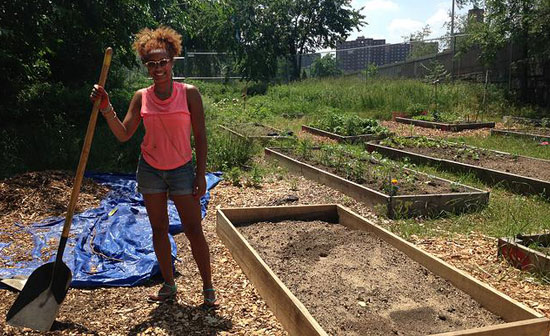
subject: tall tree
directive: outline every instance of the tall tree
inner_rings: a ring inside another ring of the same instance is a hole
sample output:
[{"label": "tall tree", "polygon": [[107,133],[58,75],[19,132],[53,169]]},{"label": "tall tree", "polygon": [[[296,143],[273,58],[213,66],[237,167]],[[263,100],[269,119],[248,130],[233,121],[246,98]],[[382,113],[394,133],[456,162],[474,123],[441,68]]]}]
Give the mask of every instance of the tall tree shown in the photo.
[{"label": "tall tree", "polygon": [[281,27],[281,32],[283,47],[284,50],[286,46],[286,54],[292,70],[292,79],[298,79],[301,72],[301,55],[313,52],[318,49],[335,48],[338,42],[345,41],[352,31],[367,23],[362,20],[365,18],[360,12],[360,10],[356,10],[351,7],[351,0],[288,0],[286,1],[280,1],[280,5],[276,7],[277,11],[282,10],[281,15],[287,15],[286,25]]},{"label": "tall tree", "polygon": [[39,85],[59,83],[65,86],[79,85],[96,80],[98,69],[97,63],[102,59],[104,49],[111,45],[116,51],[114,64],[135,65],[135,57],[131,49],[132,34],[144,25],[154,24],[154,20],[150,14],[148,2],[144,0],[110,1],[105,0],[77,1],[54,0],[48,1],[14,0],[0,2],[0,80],[2,84],[2,101],[0,101],[0,110],[11,118],[24,115],[25,111],[17,106],[26,95],[40,89]]},{"label": "tall tree", "polygon": [[234,9],[234,31],[238,32],[239,42],[237,49],[239,65],[244,76],[253,79],[269,78],[275,73],[278,57],[285,57],[290,67],[290,80],[299,79],[301,71],[301,55],[323,48],[334,48],[338,42],[345,40],[352,30],[365,24],[359,10],[351,9],[351,0],[230,0]]},{"label": "tall tree", "polygon": [[[515,64],[519,77],[521,98],[525,101],[529,101],[528,82],[528,77],[533,60],[548,69],[550,60],[550,7],[550,1],[546,0],[485,0],[485,16],[483,22],[472,25],[469,33],[472,33],[469,45],[477,45],[481,47],[483,60],[487,63],[491,63],[495,58],[498,51],[511,44],[519,51],[518,60]],[[458,0],[459,5],[464,5],[468,3],[479,5],[480,0]]]},{"label": "tall tree", "polygon": [[420,58],[426,56],[432,56],[437,54],[439,46],[437,41],[430,42],[424,40],[431,34],[431,30],[429,25],[427,25],[417,32],[412,33],[408,36],[402,36],[406,42],[410,42],[411,46],[411,49],[407,59],[413,59]]}]

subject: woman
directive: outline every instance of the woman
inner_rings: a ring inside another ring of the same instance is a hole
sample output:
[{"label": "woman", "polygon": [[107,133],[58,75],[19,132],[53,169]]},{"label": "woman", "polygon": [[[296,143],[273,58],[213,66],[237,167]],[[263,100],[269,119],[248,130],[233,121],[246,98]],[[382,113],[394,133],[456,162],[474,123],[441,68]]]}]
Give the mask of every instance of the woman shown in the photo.
[{"label": "woman", "polygon": [[[124,142],[131,138],[142,120],[146,131],[141,146],[141,153],[136,174],[138,190],[143,196],[153,233],[153,245],[164,281],[157,293],[149,295],[149,301],[161,302],[174,298],[177,292],[172,266],[171,251],[168,234],[169,224],[167,206],[168,196],[173,200],[184,228],[184,232],[190,242],[192,252],[202,278],[204,302],[205,306],[218,306],[212,284],[209,249],[202,230],[201,221],[200,199],[206,190],[205,170],[206,166],[207,146],[204,113],[200,93],[195,86],[172,81],[173,58],[181,53],[181,36],[173,29],[162,26],[154,30],[144,29],[137,34],[133,46],[154,81],[153,85],[135,92],[126,115],[122,121],[117,116],[103,87],[95,85],[90,96],[92,101],[100,100],[100,111],[105,118],[111,130],[119,141]],[[191,129],[195,137],[196,169],[192,165]]]}]

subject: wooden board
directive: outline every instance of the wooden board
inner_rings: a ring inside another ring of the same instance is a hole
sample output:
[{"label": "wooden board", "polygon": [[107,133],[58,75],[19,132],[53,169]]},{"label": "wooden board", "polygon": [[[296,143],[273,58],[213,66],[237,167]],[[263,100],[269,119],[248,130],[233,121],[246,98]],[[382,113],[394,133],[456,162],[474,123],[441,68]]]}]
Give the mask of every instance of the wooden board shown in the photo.
[{"label": "wooden board", "polygon": [[386,136],[382,136],[374,134],[365,134],[353,136],[345,136],[330,132],[326,131],[313,127],[305,125],[302,125],[302,130],[306,132],[320,136],[326,137],[340,142],[355,143],[371,140],[380,139],[384,138]]},{"label": "wooden board", "polygon": [[[550,182],[506,172],[445,159],[438,158],[403,150],[377,144],[373,142],[368,142],[366,146],[368,151],[375,151],[383,155],[397,160],[405,158],[409,158],[413,163],[433,165],[451,171],[465,173],[473,173],[481,180],[493,184],[501,183],[505,187],[514,192],[529,195],[543,195],[550,196]],[[533,158],[528,159],[547,161],[541,159]]]},{"label": "wooden board", "polygon": [[550,135],[533,134],[531,133],[521,132],[513,130],[497,129],[492,129],[491,131],[491,135],[495,135],[510,136],[518,138],[530,139],[534,141],[542,141],[546,140],[547,142],[550,138]]},{"label": "wooden board", "polygon": [[495,127],[495,122],[481,122],[459,123],[450,123],[436,122],[399,117],[395,117],[395,121],[401,123],[410,124],[421,127],[430,128],[440,129],[444,131],[449,131],[456,132],[468,129],[493,128]]},{"label": "wooden board", "polygon": [[432,272],[449,281],[455,286],[471,296],[488,310],[502,317],[507,323],[498,325],[440,334],[447,336],[473,335],[480,336],[548,336],[550,329],[550,320],[540,314],[437,258],[342,206],[334,204],[314,205],[270,207],[232,208],[219,209],[217,215],[217,232],[221,239],[272,310],[275,315],[290,335],[327,335],[307,310],[271,270],[268,266],[235,228],[236,225],[270,220],[270,213],[276,221],[289,220],[302,220],[306,218],[317,220],[334,221],[353,229],[371,232]]},{"label": "wooden board", "polygon": [[543,237],[547,242],[550,236],[548,235],[542,235],[538,236],[525,236],[520,239],[516,238],[498,238],[498,255],[504,258],[515,267],[525,271],[537,272],[538,273],[546,276],[550,275],[550,256],[546,254],[528,247],[527,245],[531,242],[536,241],[540,241],[536,238]]},{"label": "wooden board", "polygon": [[[218,127],[238,137],[242,138],[246,140],[256,140],[262,142],[267,142],[274,139],[276,140],[279,139],[292,139],[292,136],[285,135],[269,136],[249,136],[242,134],[237,131],[230,128],[222,125],[218,125]],[[278,134],[284,133],[281,130],[272,127],[257,123],[258,126],[268,129],[272,130]]]},{"label": "wooden board", "polygon": [[[544,123],[544,119],[535,119],[522,117],[512,116],[503,116],[503,121],[505,124],[510,123],[515,123],[527,125],[540,126]],[[548,119],[545,120],[548,121]]]},{"label": "wooden board", "polygon": [[[406,195],[390,196],[373,189],[369,188],[289,157],[271,148],[265,148],[266,157],[276,160],[292,173],[296,173],[316,182],[326,185],[347,195],[365,204],[372,209],[381,206],[385,208],[386,215],[390,218],[422,216],[439,216],[446,213],[460,213],[476,211],[489,203],[489,192],[459,184],[469,192],[422,195]],[[428,175],[430,179],[450,184],[455,182]],[[413,174],[426,175],[422,173],[410,170]]]},{"label": "wooden board", "polygon": [[[290,335],[319,336],[323,336],[328,335],[314,319],[303,305],[290,291],[260,257],[239,232],[235,228],[231,222],[231,211],[218,210],[217,215],[217,225],[216,229],[219,237],[228,248],[236,261],[263,298],[279,321]],[[244,219],[242,211],[241,217],[244,221],[251,220],[250,213],[245,213],[249,217]],[[267,216],[260,216],[261,220],[267,220]],[[300,214],[292,213],[289,216],[295,216]],[[263,211],[261,209],[257,209],[259,213]],[[263,214],[271,212],[269,210]]]}]

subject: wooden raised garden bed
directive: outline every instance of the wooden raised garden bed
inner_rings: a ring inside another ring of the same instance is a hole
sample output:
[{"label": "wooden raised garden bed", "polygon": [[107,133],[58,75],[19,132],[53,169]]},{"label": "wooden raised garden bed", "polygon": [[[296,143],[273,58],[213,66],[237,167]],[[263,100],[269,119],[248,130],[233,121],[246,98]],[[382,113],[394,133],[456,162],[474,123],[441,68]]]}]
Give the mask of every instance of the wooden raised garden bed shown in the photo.
[{"label": "wooden raised garden bed", "polygon": [[[502,121],[506,124],[520,124],[534,126],[541,126],[545,123],[545,119],[535,119],[522,117],[512,116],[504,116]],[[546,119],[547,122],[550,119]]]},{"label": "wooden raised garden bed", "polygon": [[498,241],[498,255],[503,257],[516,268],[527,271],[535,272],[547,277],[550,276],[550,234],[544,234],[540,235],[531,235],[521,236],[514,238],[500,238]]},{"label": "wooden raised garden bed", "polygon": [[[393,159],[409,158],[412,162],[420,164],[428,164],[452,171],[464,173],[473,173],[481,180],[493,184],[501,184],[514,192],[528,195],[535,194],[550,197],[550,179],[537,178],[532,176],[546,176],[550,171],[550,161],[542,159],[528,157],[492,150],[457,144],[463,150],[479,151],[477,155],[488,155],[483,165],[490,165],[507,164],[506,168],[490,168],[482,165],[474,159],[457,159],[454,150],[447,148],[434,148],[408,147],[400,149],[382,145],[375,141],[367,142],[367,148],[369,152],[375,151]],[[525,176],[527,171],[531,176]]]},{"label": "wooden raised garden bed", "polygon": [[230,127],[222,125],[217,125],[222,129],[227,131],[234,135],[244,139],[254,141],[254,140],[259,141],[263,143],[267,142],[271,140],[284,139],[292,139],[292,135],[284,132],[276,128],[258,123],[243,123]]},{"label": "wooden raised garden bed", "polygon": [[309,133],[316,135],[325,137],[341,142],[355,143],[372,140],[381,139],[388,135],[364,134],[360,135],[348,136],[341,135],[323,130],[313,127],[305,125],[302,125],[302,130]]},{"label": "wooden raised garden bed", "polygon": [[449,131],[456,132],[468,129],[493,128],[495,127],[495,122],[480,122],[450,123],[436,122],[399,117],[396,117],[395,120],[397,122],[406,124],[410,124],[421,127],[430,128],[440,129],[444,131]]},{"label": "wooden raised garden bed", "polygon": [[550,129],[545,130],[548,134],[543,133],[542,130],[529,130],[507,129],[491,129],[491,135],[499,135],[510,136],[519,138],[530,139],[536,141],[546,141],[550,140]]},{"label": "wooden raised garden bed", "polygon": [[[434,194],[419,194],[397,195],[393,196],[363,185],[354,182],[322,169],[293,158],[274,149],[265,148],[266,157],[276,160],[292,173],[300,174],[306,178],[325,185],[342,192],[374,209],[381,206],[389,218],[396,218],[420,216],[439,216],[448,213],[460,213],[476,211],[486,206],[489,200],[489,192],[481,190],[404,168],[407,174],[416,175],[434,184],[449,186],[449,192]],[[453,186],[461,191],[451,192]]]},{"label": "wooden raised garden bed", "polygon": [[410,335],[543,336],[548,336],[550,321],[541,314],[523,305],[392,233],[339,205],[324,205],[238,208],[224,208],[217,211],[217,234],[288,333],[301,336],[335,334]]}]

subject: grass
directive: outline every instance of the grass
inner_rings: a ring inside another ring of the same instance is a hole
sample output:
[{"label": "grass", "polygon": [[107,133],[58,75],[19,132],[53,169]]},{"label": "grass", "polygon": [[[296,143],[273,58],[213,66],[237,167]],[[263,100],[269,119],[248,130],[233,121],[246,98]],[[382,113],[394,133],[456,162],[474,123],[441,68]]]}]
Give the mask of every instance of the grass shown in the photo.
[{"label": "grass", "polygon": [[473,230],[494,237],[512,237],[518,234],[533,234],[550,231],[550,207],[548,202],[537,196],[524,196],[514,194],[502,187],[485,184],[472,175],[451,173],[429,166],[416,166],[415,169],[484,190],[491,190],[489,206],[481,211],[475,213],[459,215],[453,215],[445,218],[420,220],[401,220],[393,223],[392,229],[405,237],[412,235],[425,236],[439,236],[443,234],[456,233],[467,234]]},{"label": "grass", "polygon": [[550,146],[541,146],[538,142],[527,139],[523,139],[503,136],[490,136],[486,137],[461,137],[456,139],[469,145],[497,150],[512,153],[510,154],[528,156],[543,159],[550,160]]},{"label": "grass", "polygon": [[[209,147],[208,169],[228,172],[232,181],[258,187],[265,172],[254,159],[261,155],[261,147],[231,138],[217,129],[217,125],[256,121],[298,134],[302,125],[314,122],[324,115],[345,115],[352,114],[365,118],[390,119],[393,111],[409,111],[435,108],[434,86],[417,80],[361,79],[353,77],[343,77],[322,80],[311,79],[284,85],[276,85],[260,90],[249,90],[249,95],[243,100],[244,82],[233,82],[226,84],[207,82],[193,82],[201,91],[205,108]],[[516,196],[502,188],[493,188],[469,176],[452,174],[427,167],[418,167],[425,171],[483,189],[492,188],[490,204],[486,209],[476,213],[429,220],[408,220],[392,221],[392,229],[404,236],[416,235],[437,235],[454,232],[467,233],[474,230],[493,236],[509,236],[519,233],[535,233],[550,229],[550,205],[537,197]],[[0,171],[7,176],[24,170],[74,168],[88,117],[83,113],[68,116],[69,111],[80,105],[84,111],[90,108],[87,98],[89,87],[85,86],[70,99],[72,105],[62,105],[68,117],[58,119],[66,124],[61,125],[56,118],[51,118],[51,126],[58,132],[20,136],[15,130],[3,129],[0,147],[3,151],[3,161],[8,163]],[[533,115],[527,107],[517,107],[507,101],[503,92],[495,87],[489,86],[486,106],[480,106],[484,90],[481,84],[457,83],[438,85],[437,107],[440,111],[459,117],[485,111],[492,111],[482,116],[486,119],[499,119],[504,115]],[[109,133],[104,122],[100,119],[92,148],[88,168],[95,170],[129,172],[134,171],[143,129],[139,131],[129,143],[119,144]],[[522,139],[491,137],[469,137],[459,139],[467,144],[541,158],[550,159],[550,149]],[[130,79],[124,89],[112,90],[110,98],[122,119],[134,90],[152,84],[143,75],[136,75]],[[22,143],[35,143],[38,149],[26,150]],[[50,88],[57,96],[67,98],[64,91]],[[58,147],[57,153],[50,149],[50,144]],[[33,153],[46,153],[43,158]],[[29,104],[40,99],[28,99]],[[39,158],[30,161],[27,156]]]}]

